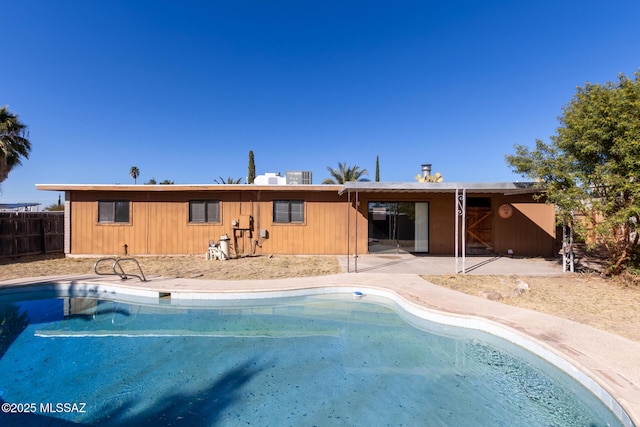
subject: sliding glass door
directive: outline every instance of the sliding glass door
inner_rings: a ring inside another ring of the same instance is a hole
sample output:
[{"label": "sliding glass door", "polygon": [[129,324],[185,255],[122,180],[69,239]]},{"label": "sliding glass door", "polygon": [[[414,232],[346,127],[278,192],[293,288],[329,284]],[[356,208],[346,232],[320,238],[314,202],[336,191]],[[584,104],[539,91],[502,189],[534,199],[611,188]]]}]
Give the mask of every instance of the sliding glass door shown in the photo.
[{"label": "sliding glass door", "polygon": [[429,204],[425,202],[368,202],[368,223],[369,253],[388,253],[411,252],[427,253],[429,249],[428,231]]}]

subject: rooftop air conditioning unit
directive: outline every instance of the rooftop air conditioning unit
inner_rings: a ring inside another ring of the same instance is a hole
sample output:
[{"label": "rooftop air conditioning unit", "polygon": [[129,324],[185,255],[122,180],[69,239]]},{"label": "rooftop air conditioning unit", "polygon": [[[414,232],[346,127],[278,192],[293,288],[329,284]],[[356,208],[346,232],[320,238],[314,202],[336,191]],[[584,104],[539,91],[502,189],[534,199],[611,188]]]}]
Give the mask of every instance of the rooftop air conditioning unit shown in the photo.
[{"label": "rooftop air conditioning unit", "polygon": [[312,184],[312,173],[309,171],[286,171],[286,180],[287,184],[304,184],[308,185]]}]

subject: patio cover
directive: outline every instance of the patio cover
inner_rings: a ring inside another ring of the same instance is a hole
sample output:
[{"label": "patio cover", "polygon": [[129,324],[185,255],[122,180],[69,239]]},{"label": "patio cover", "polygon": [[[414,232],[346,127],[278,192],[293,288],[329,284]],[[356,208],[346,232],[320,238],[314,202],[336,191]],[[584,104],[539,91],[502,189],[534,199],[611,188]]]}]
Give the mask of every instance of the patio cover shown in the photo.
[{"label": "patio cover", "polygon": [[367,192],[371,193],[380,192],[387,192],[410,193],[410,192],[453,193],[460,190],[465,189],[467,193],[499,193],[507,195],[514,194],[518,194],[541,193],[545,191],[541,184],[532,182],[497,182],[493,183],[473,182],[451,182],[431,183],[409,182],[345,182],[338,193],[343,194],[350,191],[355,192]]},{"label": "patio cover", "polygon": [[[460,234],[466,236],[466,200],[467,194],[494,193],[507,195],[545,193],[545,189],[539,183],[529,182],[497,182],[491,183],[473,182],[469,183],[443,182],[438,183],[406,182],[363,182],[351,181],[343,184],[339,191],[340,195],[347,193],[349,202],[351,204],[351,193],[354,193],[356,206],[359,204],[359,193],[452,193],[455,198],[455,223],[454,242],[455,273],[466,273],[466,258],[465,239],[461,239],[461,249],[459,248]],[[355,272],[358,272],[357,261],[358,254],[357,241],[358,230],[356,221],[355,233],[356,237],[355,256]],[[347,257],[347,271],[350,272],[350,263]],[[462,261],[462,269],[459,268],[459,256]],[[350,229],[350,216],[348,216],[348,229]],[[347,253],[351,253],[348,240]]]}]

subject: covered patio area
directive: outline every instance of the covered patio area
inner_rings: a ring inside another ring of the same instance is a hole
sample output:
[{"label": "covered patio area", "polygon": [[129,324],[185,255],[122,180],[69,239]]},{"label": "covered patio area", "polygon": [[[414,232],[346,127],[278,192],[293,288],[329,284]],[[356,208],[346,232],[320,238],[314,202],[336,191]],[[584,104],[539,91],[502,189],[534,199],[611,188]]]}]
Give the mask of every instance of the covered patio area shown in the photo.
[{"label": "covered patio area", "polygon": [[544,189],[533,183],[508,182],[504,183],[433,183],[429,182],[411,183],[349,182],[343,184],[340,194],[346,193],[348,204],[357,207],[358,215],[354,217],[352,210],[347,211],[348,240],[344,266],[346,272],[374,271],[402,265],[401,272],[423,274],[444,274],[465,273],[488,274],[526,274],[527,270],[542,271],[546,274],[556,274],[553,263],[544,267],[530,261],[523,264],[522,260],[554,258],[558,251],[554,206],[544,202]]}]

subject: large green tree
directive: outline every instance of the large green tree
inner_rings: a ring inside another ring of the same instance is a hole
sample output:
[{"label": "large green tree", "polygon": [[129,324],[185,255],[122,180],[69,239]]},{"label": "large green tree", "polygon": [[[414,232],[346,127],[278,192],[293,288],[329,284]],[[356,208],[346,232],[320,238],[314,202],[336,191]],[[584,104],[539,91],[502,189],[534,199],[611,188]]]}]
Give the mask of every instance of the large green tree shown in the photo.
[{"label": "large green tree", "polygon": [[619,273],[626,267],[636,268],[640,265],[638,229],[640,222],[640,71],[634,74],[635,80],[620,74],[617,82],[608,82],[604,84],[587,84],[583,87],[578,87],[573,99],[564,107],[557,133],[550,138],[550,144],[537,140],[535,149],[517,145],[515,154],[507,156],[507,161],[516,172],[541,183],[547,190],[548,202],[557,205],[560,220],[572,225],[574,213],[584,214],[595,235],[595,243],[604,245],[610,256],[610,272]]},{"label": "large green tree", "polygon": [[338,163],[338,168],[336,169],[329,167],[327,169],[332,177],[323,180],[322,184],[342,184],[346,182],[353,181],[370,181],[363,177],[368,174],[367,169],[360,169],[359,166],[348,167],[346,163]]},{"label": "large green tree", "polygon": [[27,160],[31,149],[31,145],[28,136],[27,126],[21,123],[17,115],[10,112],[6,106],[0,108],[0,182],[4,181],[14,167],[20,165],[23,158]]}]

